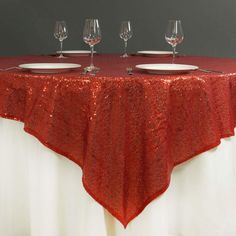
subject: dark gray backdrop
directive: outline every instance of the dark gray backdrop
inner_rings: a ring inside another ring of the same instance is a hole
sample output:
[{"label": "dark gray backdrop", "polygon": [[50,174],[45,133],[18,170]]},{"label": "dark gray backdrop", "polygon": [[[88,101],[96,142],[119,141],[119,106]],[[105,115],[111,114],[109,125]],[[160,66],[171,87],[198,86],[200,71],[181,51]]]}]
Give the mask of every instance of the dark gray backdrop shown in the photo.
[{"label": "dark gray backdrop", "polygon": [[165,41],[164,36],[166,25],[168,19],[181,19],[183,26],[185,37],[184,42],[176,49],[184,54],[206,55],[224,57],[236,57],[236,0],[138,0],[134,1],[126,0],[0,0],[0,56],[7,55],[38,54],[44,54],[51,53],[58,49],[58,43],[53,36],[53,31],[55,20],[66,20],[69,31],[69,38],[64,41],[64,49],[71,50],[89,48],[83,43],[82,36],[83,26],[85,18],[98,18],[103,32],[101,43],[94,48],[98,51],[106,53],[121,52],[123,48],[123,44],[121,40],[118,36],[120,21],[129,19],[132,23],[134,31],[133,37],[128,43],[128,51],[133,52],[140,50],[169,50],[170,48]]}]

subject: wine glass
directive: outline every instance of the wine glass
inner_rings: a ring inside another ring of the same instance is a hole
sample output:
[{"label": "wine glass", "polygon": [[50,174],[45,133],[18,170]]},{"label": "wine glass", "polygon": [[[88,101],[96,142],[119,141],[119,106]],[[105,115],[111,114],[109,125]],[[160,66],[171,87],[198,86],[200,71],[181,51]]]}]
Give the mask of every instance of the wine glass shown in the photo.
[{"label": "wine glass", "polygon": [[128,57],[127,50],[127,41],[132,37],[133,33],[130,21],[123,21],[121,22],[120,35],[119,33],[120,38],[124,40],[124,54],[120,57]]},{"label": "wine glass", "polygon": [[182,28],[181,21],[179,20],[169,20],[168,23],[165,34],[165,40],[172,46],[173,52],[172,63],[174,63],[176,52],[176,46],[182,42],[184,38],[183,30]]},{"label": "wine glass", "polygon": [[94,45],[98,44],[101,40],[101,30],[99,24],[98,19],[86,19],[85,21],[83,33],[83,38],[84,42],[90,46],[91,52],[91,59],[90,66],[86,67],[85,70],[89,72],[95,72],[99,70],[99,68],[94,66],[93,62],[94,46]]},{"label": "wine glass", "polygon": [[63,40],[65,40],[68,36],[68,32],[67,28],[66,23],[65,21],[56,21],[54,31],[54,37],[59,40],[60,44],[60,54],[58,58],[65,58],[62,53],[63,44]]}]

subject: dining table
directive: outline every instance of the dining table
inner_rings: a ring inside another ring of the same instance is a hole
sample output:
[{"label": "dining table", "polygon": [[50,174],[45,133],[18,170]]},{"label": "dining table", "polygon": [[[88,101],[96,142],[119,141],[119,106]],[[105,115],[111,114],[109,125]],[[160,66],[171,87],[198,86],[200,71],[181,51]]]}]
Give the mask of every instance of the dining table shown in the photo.
[{"label": "dining table", "polygon": [[[171,56],[130,54],[126,59],[117,54],[105,54],[95,53],[93,62],[101,69],[93,74],[84,72],[83,68],[90,64],[90,55],[79,55],[59,58],[55,55],[33,55],[6,57],[0,57],[0,154],[0,235],[9,236],[88,236],[92,235],[105,236],[200,236],[236,235],[236,227],[233,221],[236,216],[236,158],[236,139],[234,133],[236,122],[236,59],[201,56],[176,55],[175,64],[193,65],[199,67],[186,73],[152,72],[136,68],[141,64],[171,63]],[[57,73],[48,73],[19,68],[20,65],[30,63],[76,63],[82,67]]]}]

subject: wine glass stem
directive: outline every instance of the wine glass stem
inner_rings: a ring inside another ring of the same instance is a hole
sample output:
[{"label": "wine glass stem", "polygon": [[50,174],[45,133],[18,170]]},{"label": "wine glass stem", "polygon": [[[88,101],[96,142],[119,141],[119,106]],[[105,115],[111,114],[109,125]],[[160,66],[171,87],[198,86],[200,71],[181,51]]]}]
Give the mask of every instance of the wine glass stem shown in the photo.
[{"label": "wine glass stem", "polygon": [[172,63],[176,62],[175,61],[176,53],[176,46],[173,46],[173,52]]},{"label": "wine glass stem", "polygon": [[63,47],[63,40],[60,40],[60,57],[63,57],[62,51]]},{"label": "wine glass stem", "polygon": [[125,47],[124,48],[124,55],[127,56],[127,40],[124,40]]},{"label": "wine glass stem", "polygon": [[90,46],[91,52],[91,58],[90,67],[94,67],[93,60],[94,49],[94,45],[92,45]]}]

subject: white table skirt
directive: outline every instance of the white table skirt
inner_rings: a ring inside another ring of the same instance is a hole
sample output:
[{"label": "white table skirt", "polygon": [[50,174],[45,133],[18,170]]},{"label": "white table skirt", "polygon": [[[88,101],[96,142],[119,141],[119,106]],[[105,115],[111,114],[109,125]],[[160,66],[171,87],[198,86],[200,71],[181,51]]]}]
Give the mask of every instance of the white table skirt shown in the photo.
[{"label": "white table skirt", "polygon": [[64,157],[59,155],[42,145],[37,139],[23,131],[23,123],[4,119],[0,119],[0,236],[7,236],[236,236],[236,138],[234,137],[222,140],[221,145],[175,168],[172,174],[171,185],[165,193],[148,205],[142,213],[130,223],[126,229],[85,192],[81,180],[82,173],[80,167]]}]

